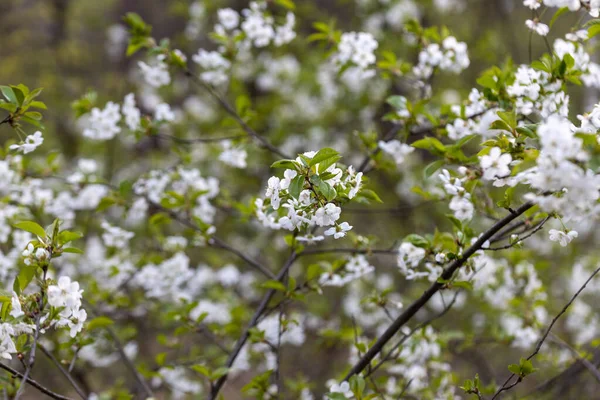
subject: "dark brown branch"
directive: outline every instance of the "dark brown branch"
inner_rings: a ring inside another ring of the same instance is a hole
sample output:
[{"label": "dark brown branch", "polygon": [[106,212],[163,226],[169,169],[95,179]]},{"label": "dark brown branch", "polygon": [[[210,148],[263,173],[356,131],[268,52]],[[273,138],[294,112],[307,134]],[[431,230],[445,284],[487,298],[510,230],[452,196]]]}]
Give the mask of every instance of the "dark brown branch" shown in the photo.
[{"label": "dark brown branch", "polygon": [[219,142],[223,141],[239,139],[247,137],[247,135],[233,135],[222,137],[197,138],[189,139],[180,138],[172,135],[166,134],[156,134],[155,136],[161,139],[170,140],[177,143],[185,144],[206,143]]},{"label": "dark brown branch", "polygon": [[[31,378],[27,378],[27,382],[32,386],[39,390],[41,392],[54,399],[61,400],[72,400],[74,399],[53,392]],[[4,369],[10,373],[14,376],[18,377],[23,380],[24,375],[8,366],[0,362],[0,368]]]},{"label": "dark brown branch", "polygon": [[542,221],[532,228],[531,232],[524,236],[519,238],[515,243],[510,244],[503,246],[491,248],[487,248],[483,250],[490,251],[494,251],[508,249],[513,247],[530,237],[542,229],[544,224],[548,221],[550,217],[545,217]]},{"label": "dark brown branch", "polygon": [[[425,306],[432,296],[442,288],[445,284],[435,281],[423,295],[409,306],[388,328],[360,360],[352,368],[343,380],[348,380],[350,377],[363,371],[370,363],[383,349],[388,342],[419,310]],[[532,207],[534,203],[528,202],[521,206],[516,210],[499,221],[483,234],[479,238],[470,248],[466,250],[462,257],[451,263],[444,271],[440,277],[442,281],[446,281],[452,278],[455,272],[476,252],[481,249],[483,244],[500,230]]]},{"label": "dark brown branch", "polygon": [[72,376],[61,364],[54,356],[50,351],[45,348],[42,344],[38,343],[38,347],[42,353],[44,353],[54,364],[65,377],[69,382],[78,394],[83,400],[86,400],[88,397],[84,392],[79,386]]}]

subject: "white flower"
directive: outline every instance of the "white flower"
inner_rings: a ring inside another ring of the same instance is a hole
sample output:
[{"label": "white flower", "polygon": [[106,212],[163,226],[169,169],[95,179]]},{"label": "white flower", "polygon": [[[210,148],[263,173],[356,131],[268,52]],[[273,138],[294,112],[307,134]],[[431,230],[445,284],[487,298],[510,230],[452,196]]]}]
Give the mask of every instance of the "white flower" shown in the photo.
[{"label": "white flower", "polygon": [[219,9],[217,12],[219,23],[227,30],[232,30],[238,27],[240,18],[239,14],[234,10],[230,8],[225,8],[223,9]]},{"label": "white flower", "polygon": [[315,213],[314,218],[314,222],[319,226],[328,226],[332,225],[339,219],[341,212],[341,208],[332,203],[328,203],[323,207],[319,208]]},{"label": "white flower", "polygon": [[245,149],[241,148],[236,148],[232,147],[230,141],[224,141],[222,144],[225,150],[219,155],[218,159],[224,163],[233,167],[242,169],[247,167],[246,161],[247,157],[247,153]]},{"label": "white flower", "polygon": [[540,6],[541,5],[539,0],[524,0],[523,3],[523,5],[531,9],[538,9]]},{"label": "white flower", "polygon": [[550,29],[548,25],[542,23],[536,20],[527,19],[525,23],[528,28],[536,33],[541,36],[545,36],[548,34]]},{"label": "white flower", "polygon": [[17,318],[23,315],[24,315],[18,295],[14,292],[11,298],[11,304],[12,308],[10,314],[11,317]]},{"label": "white flower", "polygon": [[85,128],[83,131],[83,136],[95,140],[108,140],[113,138],[122,130],[118,125],[121,118],[120,107],[118,104],[112,102],[108,102],[103,110],[96,107],[92,109],[91,114],[84,119],[85,123]]},{"label": "white flower", "polygon": [[401,165],[404,161],[407,155],[413,152],[414,148],[410,145],[404,144],[397,140],[386,141],[388,142],[380,141],[378,143],[379,148],[386,153],[392,156],[394,160],[397,165]]},{"label": "white flower", "polygon": [[346,398],[352,398],[353,394],[351,390],[350,391],[350,386],[348,382],[344,381],[338,384],[336,381],[330,382],[332,381],[328,382],[329,389],[329,393],[339,393],[343,394]]},{"label": "white flower", "polygon": [[67,307],[73,309],[80,307],[83,290],[80,290],[78,282],[72,281],[68,276],[63,276],[58,279],[57,285],[50,285],[48,288],[48,303],[54,307]]},{"label": "white flower", "polygon": [[163,121],[170,122],[174,121],[175,117],[175,115],[168,104],[164,103],[159,103],[156,107],[154,116],[157,121]]},{"label": "white flower", "polygon": [[224,83],[228,81],[228,77],[227,72],[231,66],[231,62],[225,58],[217,51],[207,51],[201,48],[198,53],[192,57],[192,60],[201,66],[204,71],[201,73],[200,78],[205,82],[216,86]]},{"label": "white flower", "polygon": [[171,78],[168,71],[168,66],[161,59],[157,59],[153,66],[149,65],[144,62],[140,61],[138,63],[139,68],[140,68],[145,81],[152,87],[161,87],[159,86],[167,85],[171,82]]},{"label": "white flower", "polygon": [[509,165],[512,160],[511,154],[506,153],[502,155],[500,147],[493,147],[487,155],[480,157],[480,167],[484,170],[483,179],[487,180],[491,180],[497,177],[504,177],[510,174],[510,170]]},{"label": "white flower", "polygon": [[558,242],[564,247],[568,245],[573,239],[578,237],[578,232],[573,230],[568,231],[568,232],[556,230],[557,229],[551,229],[549,232],[549,237],[551,241]]},{"label": "white flower", "polygon": [[458,219],[462,221],[466,221],[472,219],[474,211],[474,207],[472,203],[469,199],[470,198],[467,193],[466,195],[453,197],[448,207],[454,212],[454,216]]},{"label": "white flower", "polygon": [[141,115],[140,111],[136,106],[134,95],[135,94],[131,93],[126,95],[124,99],[123,105],[121,110],[125,118],[125,122],[129,128],[129,129],[133,131],[137,130],[140,126]]},{"label": "white flower", "polygon": [[73,338],[83,329],[83,325],[87,318],[87,313],[84,309],[80,309],[73,312],[71,318],[76,319],[76,323],[69,319],[68,326],[70,329],[70,337]]},{"label": "white flower", "polygon": [[378,43],[371,33],[361,32],[347,32],[342,35],[338,48],[338,52],[334,56],[334,61],[338,64],[340,68],[351,62],[362,70],[364,70],[376,62],[376,57],[374,53],[378,46]]},{"label": "white flower", "polygon": [[346,222],[342,222],[342,223],[334,227],[327,229],[324,233],[325,236],[334,236],[334,239],[338,239],[344,237],[348,231],[352,230],[352,226],[350,225]]},{"label": "white flower", "polygon": [[12,150],[22,151],[25,155],[33,151],[42,144],[44,140],[40,131],[36,131],[33,135],[28,135],[25,140],[22,144],[14,144],[9,147]]},{"label": "white flower", "polygon": [[348,199],[352,199],[357,195],[360,190],[362,184],[362,180],[363,172],[360,172],[356,174],[355,179],[355,186],[351,188],[348,194]]},{"label": "white flower", "polygon": [[398,250],[398,257],[397,259],[399,267],[403,270],[410,268],[414,268],[418,266],[421,261],[422,261],[426,254],[425,249],[416,246],[409,242],[403,242],[400,246]]},{"label": "white flower", "polygon": [[300,236],[296,237],[296,241],[303,242],[309,244],[313,244],[317,242],[322,241],[325,239],[323,235],[314,236],[310,234],[309,234],[305,236]]}]

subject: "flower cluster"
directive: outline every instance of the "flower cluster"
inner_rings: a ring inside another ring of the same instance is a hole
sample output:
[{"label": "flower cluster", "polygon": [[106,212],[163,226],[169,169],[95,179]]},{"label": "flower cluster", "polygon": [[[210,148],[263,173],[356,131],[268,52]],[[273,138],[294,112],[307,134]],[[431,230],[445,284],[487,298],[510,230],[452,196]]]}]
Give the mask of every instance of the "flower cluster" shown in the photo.
[{"label": "flower cluster", "polygon": [[217,51],[207,51],[201,48],[191,59],[200,66],[203,70],[199,77],[205,82],[214,85],[219,85],[227,82],[228,78],[227,73],[231,66],[231,62],[225,58]]},{"label": "flower cluster", "polygon": [[85,118],[83,136],[95,140],[109,140],[115,137],[119,133],[122,131],[118,124],[121,120],[120,105],[113,102],[108,102],[103,110],[96,107],[91,110],[91,114]]},{"label": "flower cluster", "polygon": [[23,143],[19,144],[14,144],[9,146],[9,149],[18,151],[22,151],[25,154],[32,152],[37,148],[43,143],[44,139],[40,131],[36,131],[35,133],[26,137]]},{"label": "flower cluster", "polygon": [[372,34],[363,32],[348,32],[343,34],[338,45],[337,51],[333,57],[333,61],[341,68],[350,64],[358,68],[362,73],[363,78],[367,78],[373,76],[376,72],[367,69],[377,62],[374,52],[378,48],[378,43],[375,39]]},{"label": "flower cluster", "polygon": [[139,60],[138,64],[145,82],[152,87],[158,88],[162,86],[167,85],[171,82],[171,77],[169,73],[168,66],[165,61],[166,57],[163,55],[159,55],[149,64]]},{"label": "flower cluster", "polygon": [[213,221],[216,211],[215,207],[209,202],[219,194],[219,181],[213,177],[204,178],[198,169],[187,169],[179,166],[174,172],[156,170],[150,172],[147,177],[138,179],[134,184],[134,191],[136,195],[144,197],[150,201],[171,209],[180,209],[185,206],[190,208],[191,215],[192,215],[204,224],[211,225]]},{"label": "flower cluster", "polygon": [[369,263],[365,255],[358,255],[351,257],[349,257],[343,268],[330,273],[323,273],[319,279],[319,284],[323,286],[337,286],[339,287],[344,286],[351,282],[356,280],[374,271],[375,267],[369,264]]},{"label": "flower cluster", "polygon": [[244,33],[249,44],[259,48],[268,46],[272,41],[275,46],[281,46],[290,42],[297,36],[294,30],[295,20],[295,15],[289,11],[286,15],[285,23],[281,25],[277,26],[272,16],[266,15],[266,11],[267,5],[265,1],[252,1],[247,9],[243,9],[242,13],[244,20],[241,24],[241,28]]},{"label": "flower cluster", "polygon": [[83,329],[83,325],[87,318],[87,313],[81,306],[81,302],[83,290],[79,286],[78,282],[72,281],[68,276],[63,276],[58,279],[57,284],[48,286],[48,301],[49,305],[60,310],[58,315],[60,319],[56,322],[56,326],[68,326],[70,330],[70,336],[73,337]]},{"label": "flower cluster", "polygon": [[463,42],[458,42],[455,37],[449,36],[443,40],[441,46],[437,43],[430,44],[419,53],[419,63],[413,67],[413,72],[418,78],[427,79],[433,74],[435,69],[438,68],[443,71],[455,73],[460,73],[470,65],[470,62],[467,51],[467,45]]},{"label": "flower cluster", "polygon": [[356,173],[351,166],[345,169],[338,167],[335,162],[340,158],[337,152],[331,149],[327,148],[317,152],[308,152],[304,153],[294,160],[283,160],[273,165],[285,167],[283,179],[272,177],[268,180],[267,188],[265,193],[266,199],[258,198],[255,202],[257,217],[262,224],[272,229],[283,229],[300,233],[296,240],[308,242],[323,240],[324,236],[312,236],[312,230],[316,227],[331,227],[323,232],[327,236],[333,236],[337,239],[345,236],[352,227],[346,222],[338,222],[341,214],[341,204],[356,197],[361,192],[363,172]]}]

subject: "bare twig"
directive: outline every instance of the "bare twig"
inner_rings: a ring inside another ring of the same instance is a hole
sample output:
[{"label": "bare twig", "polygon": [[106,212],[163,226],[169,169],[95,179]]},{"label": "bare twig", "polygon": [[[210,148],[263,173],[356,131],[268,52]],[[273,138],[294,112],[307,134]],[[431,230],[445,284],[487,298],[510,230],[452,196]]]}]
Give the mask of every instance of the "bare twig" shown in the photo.
[{"label": "bare twig", "polygon": [[156,134],[155,136],[161,139],[170,140],[177,143],[184,144],[206,143],[219,142],[223,141],[239,139],[247,137],[247,135],[233,135],[222,137],[195,138],[191,139],[186,139],[167,134]]},{"label": "bare twig", "polygon": [[578,350],[574,348],[565,341],[560,338],[554,334],[550,333],[550,340],[569,350],[585,367],[600,384],[600,371],[586,358],[581,355]]},{"label": "bare twig", "polygon": [[[589,282],[600,272],[600,267],[595,270],[569,301],[553,319],[540,340],[538,342],[532,354],[527,357],[527,360],[530,360],[536,356],[539,352],[542,346],[549,335],[554,325],[557,321],[567,310],[579,295],[586,287]],[[509,383],[515,376],[515,374],[511,374],[504,383],[493,396],[492,400],[496,399],[503,392],[509,390],[518,384],[522,381],[522,377],[518,377],[514,383],[509,385]]]},{"label": "bare twig", "polygon": [[196,85],[207,91],[221,106],[225,111],[233,117],[233,118],[247,134],[257,140],[264,147],[273,153],[284,158],[291,158],[273,145],[266,139],[249,126],[229,103],[212,87],[199,79],[188,69],[185,70],[185,75]]},{"label": "bare twig", "polygon": [[73,399],[56,393],[45,387],[36,381],[28,377],[26,380],[23,374],[0,362],[0,368],[4,369],[10,373],[14,376],[18,377],[24,381],[26,381],[32,386],[39,390],[41,392],[54,399],[61,400],[73,400]]},{"label": "bare twig", "polygon": [[[111,338],[117,350],[121,359],[126,367],[131,373],[134,377],[138,384],[141,386],[148,397],[154,397],[153,392],[148,384],[144,379],[135,366],[132,361],[127,355],[124,350],[123,344],[115,332],[110,326],[103,327]],[[99,314],[92,305],[88,302],[86,302],[86,308],[90,309],[93,313],[97,315]]]},{"label": "bare twig", "polygon": [[[244,346],[250,334],[250,330],[256,325],[266,309],[270,301],[276,292],[276,289],[270,289],[264,296],[248,325],[238,340],[226,363],[227,368],[230,368],[233,364]],[[277,275],[276,280],[280,281],[284,279],[297,257],[296,253],[293,251]],[[215,400],[218,394],[228,377],[228,373],[219,378],[212,388],[210,398],[208,399]]]},{"label": "bare twig", "polygon": [[45,348],[42,344],[38,343],[38,347],[42,353],[44,353],[55,365],[59,370],[67,379],[72,386],[78,394],[83,400],[85,400],[89,397],[85,393],[79,386],[70,373],[66,370],[64,368],[58,360],[54,356],[50,351]]}]

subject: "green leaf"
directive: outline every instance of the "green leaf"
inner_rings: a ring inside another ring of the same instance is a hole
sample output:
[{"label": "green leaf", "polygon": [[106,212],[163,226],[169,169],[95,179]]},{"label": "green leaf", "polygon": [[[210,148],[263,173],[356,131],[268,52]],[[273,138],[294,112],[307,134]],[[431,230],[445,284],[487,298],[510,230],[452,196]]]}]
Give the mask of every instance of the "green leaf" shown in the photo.
[{"label": "green leaf", "polygon": [[24,115],[27,117],[38,121],[42,119],[42,114],[38,112],[34,111],[29,111],[31,112],[26,112]]},{"label": "green leaf", "polygon": [[588,39],[589,39],[599,34],[600,32],[600,25],[594,25],[589,28],[588,29]]},{"label": "green leaf", "polygon": [[397,110],[405,110],[407,107],[407,98],[403,96],[391,96],[386,99],[386,100],[388,104],[389,104]]},{"label": "green leaf", "polygon": [[300,192],[302,191],[304,187],[305,177],[304,175],[297,175],[291,182],[289,186],[288,190],[290,194],[293,198],[298,199],[299,197]]},{"label": "green leaf", "polygon": [[332,201],[337,195],[337,193],[335,189],[328,183],[323,181],[324,180],[319,180],[319,183],[318,188],[321,193],[327,200],[328,201]]},{"label": "green leaf", "polygon": [[0,90],[6,99],[11,103],[16,105],[20,105],[15,94],[15,93],[11,87],[7,86],[0,86]]},{"label": "green leaf", "polygon": [[190,368],[195,371],[207,377],[211,377],[209,376],[211,375],[209,369],[204,365],[196,364],[198,365],[192,365]]},{"label": "green leaf", "polygon": [[20,120],[36,127],[40,129],[44,129],[44,125],[32,118],[26,116],[22,116]]},{"label": "green leaf", "polygon": [[427,137],[416,141],[411,144],[412,147],[423,149],[442,154],[446,153],[446,146],[437,139],[432,137]]},{"label": "green leaf", "polygon": [[288,9],[293,11],[296,8],[294,2],[291,0],[276,0],[276,3]]},{"label": "green leaf", "polygon": [[445,164],[445,160],[438,160],[429,164],[425,167],[423,171],[425,180],[431,176]]},{"label": "green leaf", "polygon": [[60,232],[57,239],[60,244],[65,244],[83,237],[83,234],[80,232],[74,232],[66,230]]},{"label": "green leaf", "polygon": [[324,148],[320,150],[319,150],[309,162],[309,166],[313,166],[320,162],[339,155],[339,154],[336,150],[329,148]]},{"label": "green leaf", "polygon": [[107,317],[103,316],[99,316],[99,317],[94,318],[90,321],[87,324],[87,330],[89,331],[97,329],[104,328],[108,327],[114,324],[113,320]]},{"label": "green leaf", "polygon": [[410,234],[404,238],[404,242],[405,241],[409,242],[418,247],[426,248],[430,248],[430,244],[428,240],[421,236],[416,234]]},{"label": "green leaf", "polygon": [[210,376],[211,380],[215,380],[218,379],[223,376],[227,375],[229,371],[229,368],[225,367],[220,367],[210,373]]},{"label": "green leaf", "polygon": [[331,157],[319,163],[318,170],[319,174],[321,174],[325,172],[329,167],[335,163],[340,159],[341,159],[341,155],[338,155]]},{"label": "green leaf", "polygon": [[379,203],[383,203],[383,202],[377,194],[377,193],[372,190],[368,189],[361,189],[357,196],[357,198],[362,198]]},{"label": "green leaf", "polygon": [[67,253],[82,254],[84,253],[81,249],[73,247],[66,247],[68,248],[63,248],[62,251],[63,253]]},{"label": "green leaf", "polygon": [[346,396],[344,394],[340,393],[329,393],[325,395],[327,395],[328,399],[333,400],[347,400]]},{"label": "green leaf", "polygon": [[454,281],[450,284],[454,287],[460,288],[468,290],[472,290],[473,289],[473,285],[471,282],[467,281]]},{"label": "green leaf", "polygon": [[15,224],[14,227],[31,233],[43,239],[46,238],[46,233],[42,227],[38,224],[32,221],[23,221]]},{"label": "green leaf", "polygon": [[276,280],[268,280],[260,285],[261,288],[270,289],[272,289],[285,292],[287,290],[286,286],[282,283]]},{"label": "green leaf", "polygon": [[35,276],[38,267],[29,265],[23,265],[19,271],[18,280],[21,292],[26,288],[33,279]]},{"label": "green leaf", "polygon": [[549,23],[549,27],[552,28],[552,27],[558,18],[563,14],[569,10],[568,7],[562,7],[555,12],[550,22]]},{"label": "green leaf", "polygon": [[13,284],[13,291],[18,295],[22,294],[21,293],[21,287],[18,276],[16,276],[14,281]]},{"label": "green leaf", "polygon": [[508,366],[508,370],[514,374],[516,375],[520,375],[521,371],[521,369],[519,365],[515,364],[511,364]]},{"label": "green leaf", "polygon": [[33,101],[29,104],[31,108],[32,107],[40,109],[47,110],[47,106],[43,102],[39,101]]},{"label": "green leaf", "polygon": [[281,168],[286,169],[297,170],[297,166],[295,162],[292,160],[281,160],[274,162],[271,166],[271,168]]}]

